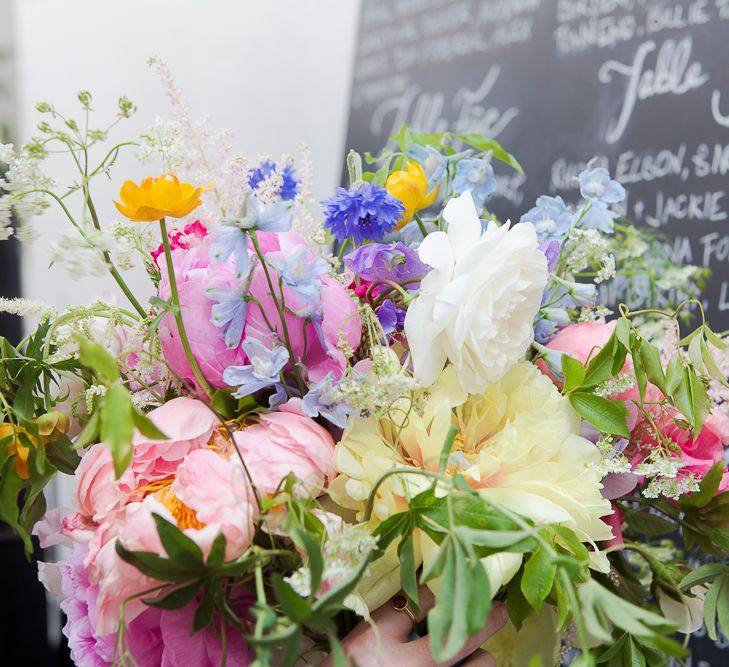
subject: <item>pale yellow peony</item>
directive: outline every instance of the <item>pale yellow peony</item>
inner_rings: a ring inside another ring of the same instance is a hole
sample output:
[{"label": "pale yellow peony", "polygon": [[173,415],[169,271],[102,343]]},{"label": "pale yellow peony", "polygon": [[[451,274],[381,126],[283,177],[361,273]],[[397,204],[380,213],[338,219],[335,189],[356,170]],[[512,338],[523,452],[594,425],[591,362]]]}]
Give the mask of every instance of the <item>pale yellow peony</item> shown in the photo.
[{"label": "pale yellow peony", "polygon": [[[409,466],[438,471],[441,450],[452,423],[459,431],[449,458],[448,473],[460,472],[483,496],[541,524],[558,523],[573,529],[583,542],[593,545],[592,566],[607,570],[607,559],[598,551],[595,543],[613,538],[611,530],[600,518],[611,513],[610,503],[601,496],[600,474],[590,465],[601,460],[595,445],[579,435],[580,420],[565,397],[531,363],[523,362],[514,365],[500,381],[490,384],[482,395],[468,395],[462,390],[454,368],[447,366],[434,386],[414,396],[412,404],[402,401],[392,409],[389,418],[355,420],[335,449],[335,466],[339,474],[330,486],[329,493],[340,504],[356,511],[361,519],[368,495],[382,474],[393,467]],[[431,480],[420,475],[392,476],[380,486],[374,506],[373,520],[380,521],[407,507],[409,497],[430,486]],[[484,559],[494,593],[512,578],[521,563],[521,554],[504,554]],[[436,550],[424,535],[421,546],[426,563]],[[395,593],[400,583],[393,576],[391,593]],[[395,555],[388,567],[396,569]],[[379,590],[376,599],[381,600],[385,592]]]}]

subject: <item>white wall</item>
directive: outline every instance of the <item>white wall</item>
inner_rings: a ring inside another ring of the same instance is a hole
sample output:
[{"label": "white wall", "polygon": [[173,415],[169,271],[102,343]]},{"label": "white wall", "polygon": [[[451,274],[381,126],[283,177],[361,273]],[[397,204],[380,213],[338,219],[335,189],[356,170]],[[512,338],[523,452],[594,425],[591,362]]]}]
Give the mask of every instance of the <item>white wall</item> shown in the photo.
[{"label": "white wall", "polygon": [[[314,194],[318,200],[328,196],[338,182],[343,157],[350,83],[360,0],[15,0],[15,40],[17,48],[18,113],[19,125],[16,135],[22,142],[32,135],[39,118],[33,107],[39,99],[73,111],[76,90],[91,90],[99,116],[113,114],[117,97],[124,93],[139,105],[139,113],[124,126],[131,134],[141,131],[158,115],[165,116],[169,108],[158,78],[145,61],[153,54],[167,61],[192,108],[194,117],[210,116],[211,127],[230,127],[236,134],[236,149],[248,155],[295,153],[302,140],[310,146],[315,169]],[[61,268],[48,269],[46,245],[64,219],[55,211],[38,220],[42,240],[23,249],[23,294],[62,305],[69,302],[83,303],[114,284],[110,281],[71,282]],[[130,155],[116,163],[112,181],[95,196],[103,219],[115,214],[111,202],[124,178],[138,178],[145,174]],[[60,183],[73,178],[70,164],[53,161],[51,171]],[[135,276],[131,283],[143,286],[143,276]]]}]

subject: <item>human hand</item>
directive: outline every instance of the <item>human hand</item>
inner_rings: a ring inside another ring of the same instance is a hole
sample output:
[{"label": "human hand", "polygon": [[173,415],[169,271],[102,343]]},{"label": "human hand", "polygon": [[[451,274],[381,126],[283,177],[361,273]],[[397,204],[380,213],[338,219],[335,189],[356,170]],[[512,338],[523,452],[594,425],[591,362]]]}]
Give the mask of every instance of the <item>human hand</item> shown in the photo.
[{"label": "human hand", "polygon": [[[451,667],[465,660],[462,667],[496,667],[493,656],[478,647],[504,626],[508,617],[505,606],[495,601],[484,628],[470,638],[460,652],[452,660],[438,663],[431,653],[428,636],[409,641],[414,625],[409,613],[395,608],[391,600],[372,613],[372,621],[378,630],[376,632],[370,623],[362,621],[355,628],[341,643],[349,660],[358,667]],[[420,613],[415,622],[420,622],[434,605],[435,599],[431,591],[422,586],[419,591]],[[333,661],[329,656],[319,667],[332,667]]]}]

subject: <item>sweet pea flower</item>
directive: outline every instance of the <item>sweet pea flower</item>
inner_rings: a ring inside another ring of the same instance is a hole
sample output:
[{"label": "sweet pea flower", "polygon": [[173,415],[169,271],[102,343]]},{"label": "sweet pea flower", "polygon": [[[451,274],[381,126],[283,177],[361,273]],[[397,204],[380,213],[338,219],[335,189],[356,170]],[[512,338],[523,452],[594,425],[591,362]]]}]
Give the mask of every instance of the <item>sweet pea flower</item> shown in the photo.
[{"label": "sweet pea flower", "polygon": [[416,282],[427,274],[428,268],[419,258],[417,252],[399,241],[391,244],[372,243],[364,245],[345,255],[344,260],[345,266],[361,279],[370,282],[376,282],[388,280],[401,284],[407,284],[412,287],[416,287]]},{"label": "sweet pea flower", "polygon": [[333,462],[334,442],[330,434],[322,427],[304,414],[300,399],[292,399],[280,407],[278,412],[260,415],[257,423],[233,434],[235,442],[248,467],[256,487],[264,494],[274,494],[288,474],[293,473],[301,483],[301,492],[308,495],[321,490],[334,475]]},{"label": "sweet pea flower", "polygon": [[394,304],[392,300],[386,298],[377,311],[377,316],[380,323],[385,334],[389,334],[402,329],[404,325],[405,317],[405,311]]}]

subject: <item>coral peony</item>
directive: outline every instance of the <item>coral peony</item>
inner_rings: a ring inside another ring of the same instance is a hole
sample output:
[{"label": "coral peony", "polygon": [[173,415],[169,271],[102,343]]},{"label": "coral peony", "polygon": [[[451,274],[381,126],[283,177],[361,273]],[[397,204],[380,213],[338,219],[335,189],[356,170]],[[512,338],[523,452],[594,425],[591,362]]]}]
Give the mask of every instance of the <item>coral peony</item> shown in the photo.
[{"label": "coral peony", "polygon": [[300,480],[303,492],[307,494],[320,490],[334,475],[333,459],[334,441],[326,430],[302,412],[299,399],[292,399],[281,407],[280,411],[259,416],[259,422],[233,434],[234,439],[249,469],[255,485],[263,493],[272,494],[279,488],[281,481],[291,472]]}]

